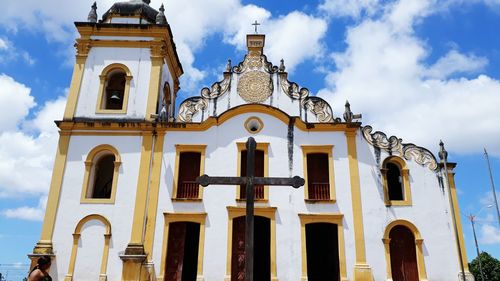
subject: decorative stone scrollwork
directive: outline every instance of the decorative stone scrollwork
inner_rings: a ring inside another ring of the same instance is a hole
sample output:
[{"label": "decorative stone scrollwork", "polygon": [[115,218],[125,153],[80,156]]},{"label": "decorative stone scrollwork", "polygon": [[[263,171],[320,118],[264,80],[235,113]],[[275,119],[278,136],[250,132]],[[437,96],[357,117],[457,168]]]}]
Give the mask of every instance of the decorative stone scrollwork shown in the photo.
[{"label": "decorative stone scrollwork", "polygon": [[250,52],[245,56],[244,60],[237,65],[232,68],[233,73],[241,74],[247,71],[257,70],[261,69],[270,74],[278,72],[278,67],[269,62],[268,61],[266,56],[254,51],[255,52]]},{"label": "decorative stone scrollwork", "polygon": [[213,83],[211,87],[211,88],[206,87],[201,90],[201,96],[207,99],[212,99],[217,98],[225,94],[228,90],[230,86],[231,82],[231,76],[229,75],[224,75],[224,79],[222,81]]},{"label": "decorative stone scrollwork", "polygon": [[300,88],[298,84],[297,83],[288,81],[286,73],[285,74],[281,74],[279,75],[280,79],[280,84],[283,91],[288,96],[293,99],[298,99],[302,100],[309,96],[310,92],[307,88]]},{"label": "decorative stone scrollwork", "polygon": [[438,166],[437,160],[433,154],[428,150],[410,143],[406,144],[402,143],[402,139],[395,136],[388,137],[385,133],[378,131],[372,133],[373,128],[369,125],[362,128],[362,132],[365,139],[373,146],[377,148],[382,149],[386,151],[392,155],[397,155],[404,158],[408,160],[413,160],[417,163],[423,166],[427,166],[430,170],[437,170]]},{"label": "decorative stone scrollwork", "polygon": [[309,96],[311,97],[307,97],[303,102],[303,105],[305,109],[310,111],[311,112],[317,117],[317,121],[321,123],[337,122],[334,118],[332,110],[330,106],[326,101],[321,98],[314,96]]},{"label": "decorative stone scrollwork", "polygon": [[239,80],[237,90],[239,95],[247,102],[253,103],[257,103],[264,102],[272,94],[273,90],[273,84],[269,74],[259,71],[251,71],[243,74]]},{"label": "decorative stone scrollwork", "polygon": [[191,97],[182,102],[179,108],[179,113],[178,117],[180,122],[192,122],[194,116],[196,116],[200,111],[204,111],[208,106],[208,104],[207,100],[202,97]]},{"label": "decorative stone scrollwork", "polygon": [[162,57],[166,56],[167,52],[167,49],[166,44],[163,40],[162,42],[151,44],[150,48],[151,50],[151,56],[154,57]]}]

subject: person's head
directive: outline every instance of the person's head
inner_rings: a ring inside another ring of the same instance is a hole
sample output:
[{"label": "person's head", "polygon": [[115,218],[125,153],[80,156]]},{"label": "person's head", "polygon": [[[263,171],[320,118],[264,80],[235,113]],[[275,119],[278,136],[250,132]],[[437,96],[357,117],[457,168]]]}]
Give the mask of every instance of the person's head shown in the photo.
[{"label": "person's head", "polygon": [[37,262],[38,266],[39,269],[44,270],[48,269],[50,267],[51,263],[51,258],[48,256],[43,256],[39,258]]}]

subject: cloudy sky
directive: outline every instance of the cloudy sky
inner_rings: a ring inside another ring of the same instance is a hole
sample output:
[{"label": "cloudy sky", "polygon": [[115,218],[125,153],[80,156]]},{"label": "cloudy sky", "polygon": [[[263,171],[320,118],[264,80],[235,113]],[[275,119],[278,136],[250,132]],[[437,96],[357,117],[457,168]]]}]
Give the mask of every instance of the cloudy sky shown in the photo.
[{"label": "cloudy sky", "polygon": [[[185,71],[181,81],[181,98],[199,94],[199,89],[219,79],[226,60],[241,61],[245,47],[245,35],[253,30],[251,23],[255,20],[261,22],[260,32],[266,34],[266,54],[276,65],[283,57],[291,79],[329,101],[336,115],[341,116],[345,100],[349,100],[355,113],[363,113],[363,124],[371,124],[374,128],[437,152],[439,139],[444,141],[450,153],[450,161],[460,163],[456,169],[461,209],[464,214],[481,212],[478,218],[478,235],[481,248],[500,259],[500,228],[493,208],[482,208],[493,202],[483,148],[489,151],[496,183],[500,186],[500,127],[497,109],[500,105],[500,0],[396,0],[390,1],[368,0],[276,0],[272,1],[214,0],[169,0],[165,3],[167,19],[172,28],[179,55]],[[0,246],[3,250],[0,256],[0,272],[9,269],[15,281],[16,269],[1,264],[27,263],[26,256],[38,239],[49,185],[58,132],[52,120],[61,119],[74,61],[75,21],[85,21],[92,1],[34,0],[7,0],[2,3],[0,18]],[[462,216],[469,260],[476,256],[469,221]],[[98,14],[102,15],[114,0],[97,0]],[[153,0],[151,5],[158,9],[162,0]]]}]

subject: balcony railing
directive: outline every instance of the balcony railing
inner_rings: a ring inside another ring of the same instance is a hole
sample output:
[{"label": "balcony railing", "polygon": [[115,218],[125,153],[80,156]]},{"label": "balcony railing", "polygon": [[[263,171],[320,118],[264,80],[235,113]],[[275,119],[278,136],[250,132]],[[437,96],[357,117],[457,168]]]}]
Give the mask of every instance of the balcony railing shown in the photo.
[{"label": "balcony railing", "polygon": [[177,198],[182,199],[197,199],[199,196],[199,184],[194,181],[183,181],[179,183],[177,193]]},{"label": "balcony railing", "polygon": [[308,184],[308,199],[315,200],[329,200],[330,198],[330,187],[329,183],[317,183],[313,182]]},{"label": "balcony railing", "polygon": [[[264,186],[262,185],[254,185],[255,189],[254,190],[254,199],[257,200],[261,200],[265,199],[264,194]],[[244,185],[240,185],[240,199],[246,199],[246,186]]]}]

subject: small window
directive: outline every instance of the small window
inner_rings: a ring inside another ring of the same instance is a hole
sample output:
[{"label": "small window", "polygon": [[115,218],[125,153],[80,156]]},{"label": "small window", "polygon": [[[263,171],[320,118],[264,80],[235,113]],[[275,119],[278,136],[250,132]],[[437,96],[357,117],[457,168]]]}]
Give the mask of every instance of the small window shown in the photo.
[{"label": "small window", "polygon": [[199,197],[199,186],[196,182],[196,178],[200,175],[200,165],[201,153],[197,152],[180,152],[179,168],[178,187],[177,194],[177,198],[189,198],[191,199]]},{"label": "small window", "polygon": [[387,169],[387,179],[389,196],[389,200],[404,200],[403,189],[401,172],[399,168],[396,164],[392,163],[387,163],[386,167]]},{"label": "small window", "polygon": [[[254,175],[256,177],[264,177],[264,154],[265,154],[263,150],[255,150]],[[244,177],[247,175],[247,151],[242,149],[241,154],[241,161],[240,165],[241,169],[241,176]],[[264,185],[254,185],[254,198],[257,200],[261,200],[265,199],[264,189]],[[246,199],[246,185],[240,185],[240,199]]]},{"label": "small window", "polygon": [[410,187],[409,172],[406,163],[402,158],[395,156],[391,156],[384,160],[381,171],[382,173],[382,180],[384,192],[385,200],[385,204],[388,206],[406,206],[411,205],[411,194]]},{"label": "small window", "polygon": [[106,83],[105,93],[105,97],[102,105],[102,109],[115,110],[120,110],[123,108],[124,92],[125,91],[126,75],[123,71],[119,70],[113,72],[109,74]]},{"label": "small window", "polygon": [[304,188],[306,201],[325,201],[334,202],[335,200],[333,157],[333,145],[306,145],[302,146],[304,161],[304,172],[305,184]]},{"label": "small window", "polygon": [[91,198],[104,198],[108,199],[111,197],[112,185],[114,173],[114,168],[115,156],[112,154],[105,154],[96,162],[94,170],[94,179],[93,183],[92,188]]},{"label": "small window", "polygon": [[175,171],[173,188],[173,194],[172,198],[175,200],[202,200],[202,195],[203,187],[196,183],[196,178],[204,173],[204,166],[206,145],[176,145],[176,156]]},{"label": "small window", "polygon": [[330,199],[330,192],[329,194],[330,186],[329,181],[328,158],[328,154],[324,153],[311,153],[307,155],[307,163],[308,185],[308,198],[315,200],[326,200]]},{"label": "small window", "polygon": [[88,154],[85,163],[85,174],[83,184],[81,202],[84,203],[114,203],[117,186],[117,180],[121,163],[120,156],[115,148],[109,145],[100,145],[91,150]]},{"label": "small window", "polygon": [[128,68],[122,64],[112,64],[105,67],[100,76],[100,82],[99,95],[97,103],[96,113],[121,114],[126,113],[128,102],[128,96],[130,89],[130,85],[132,77]]}]

